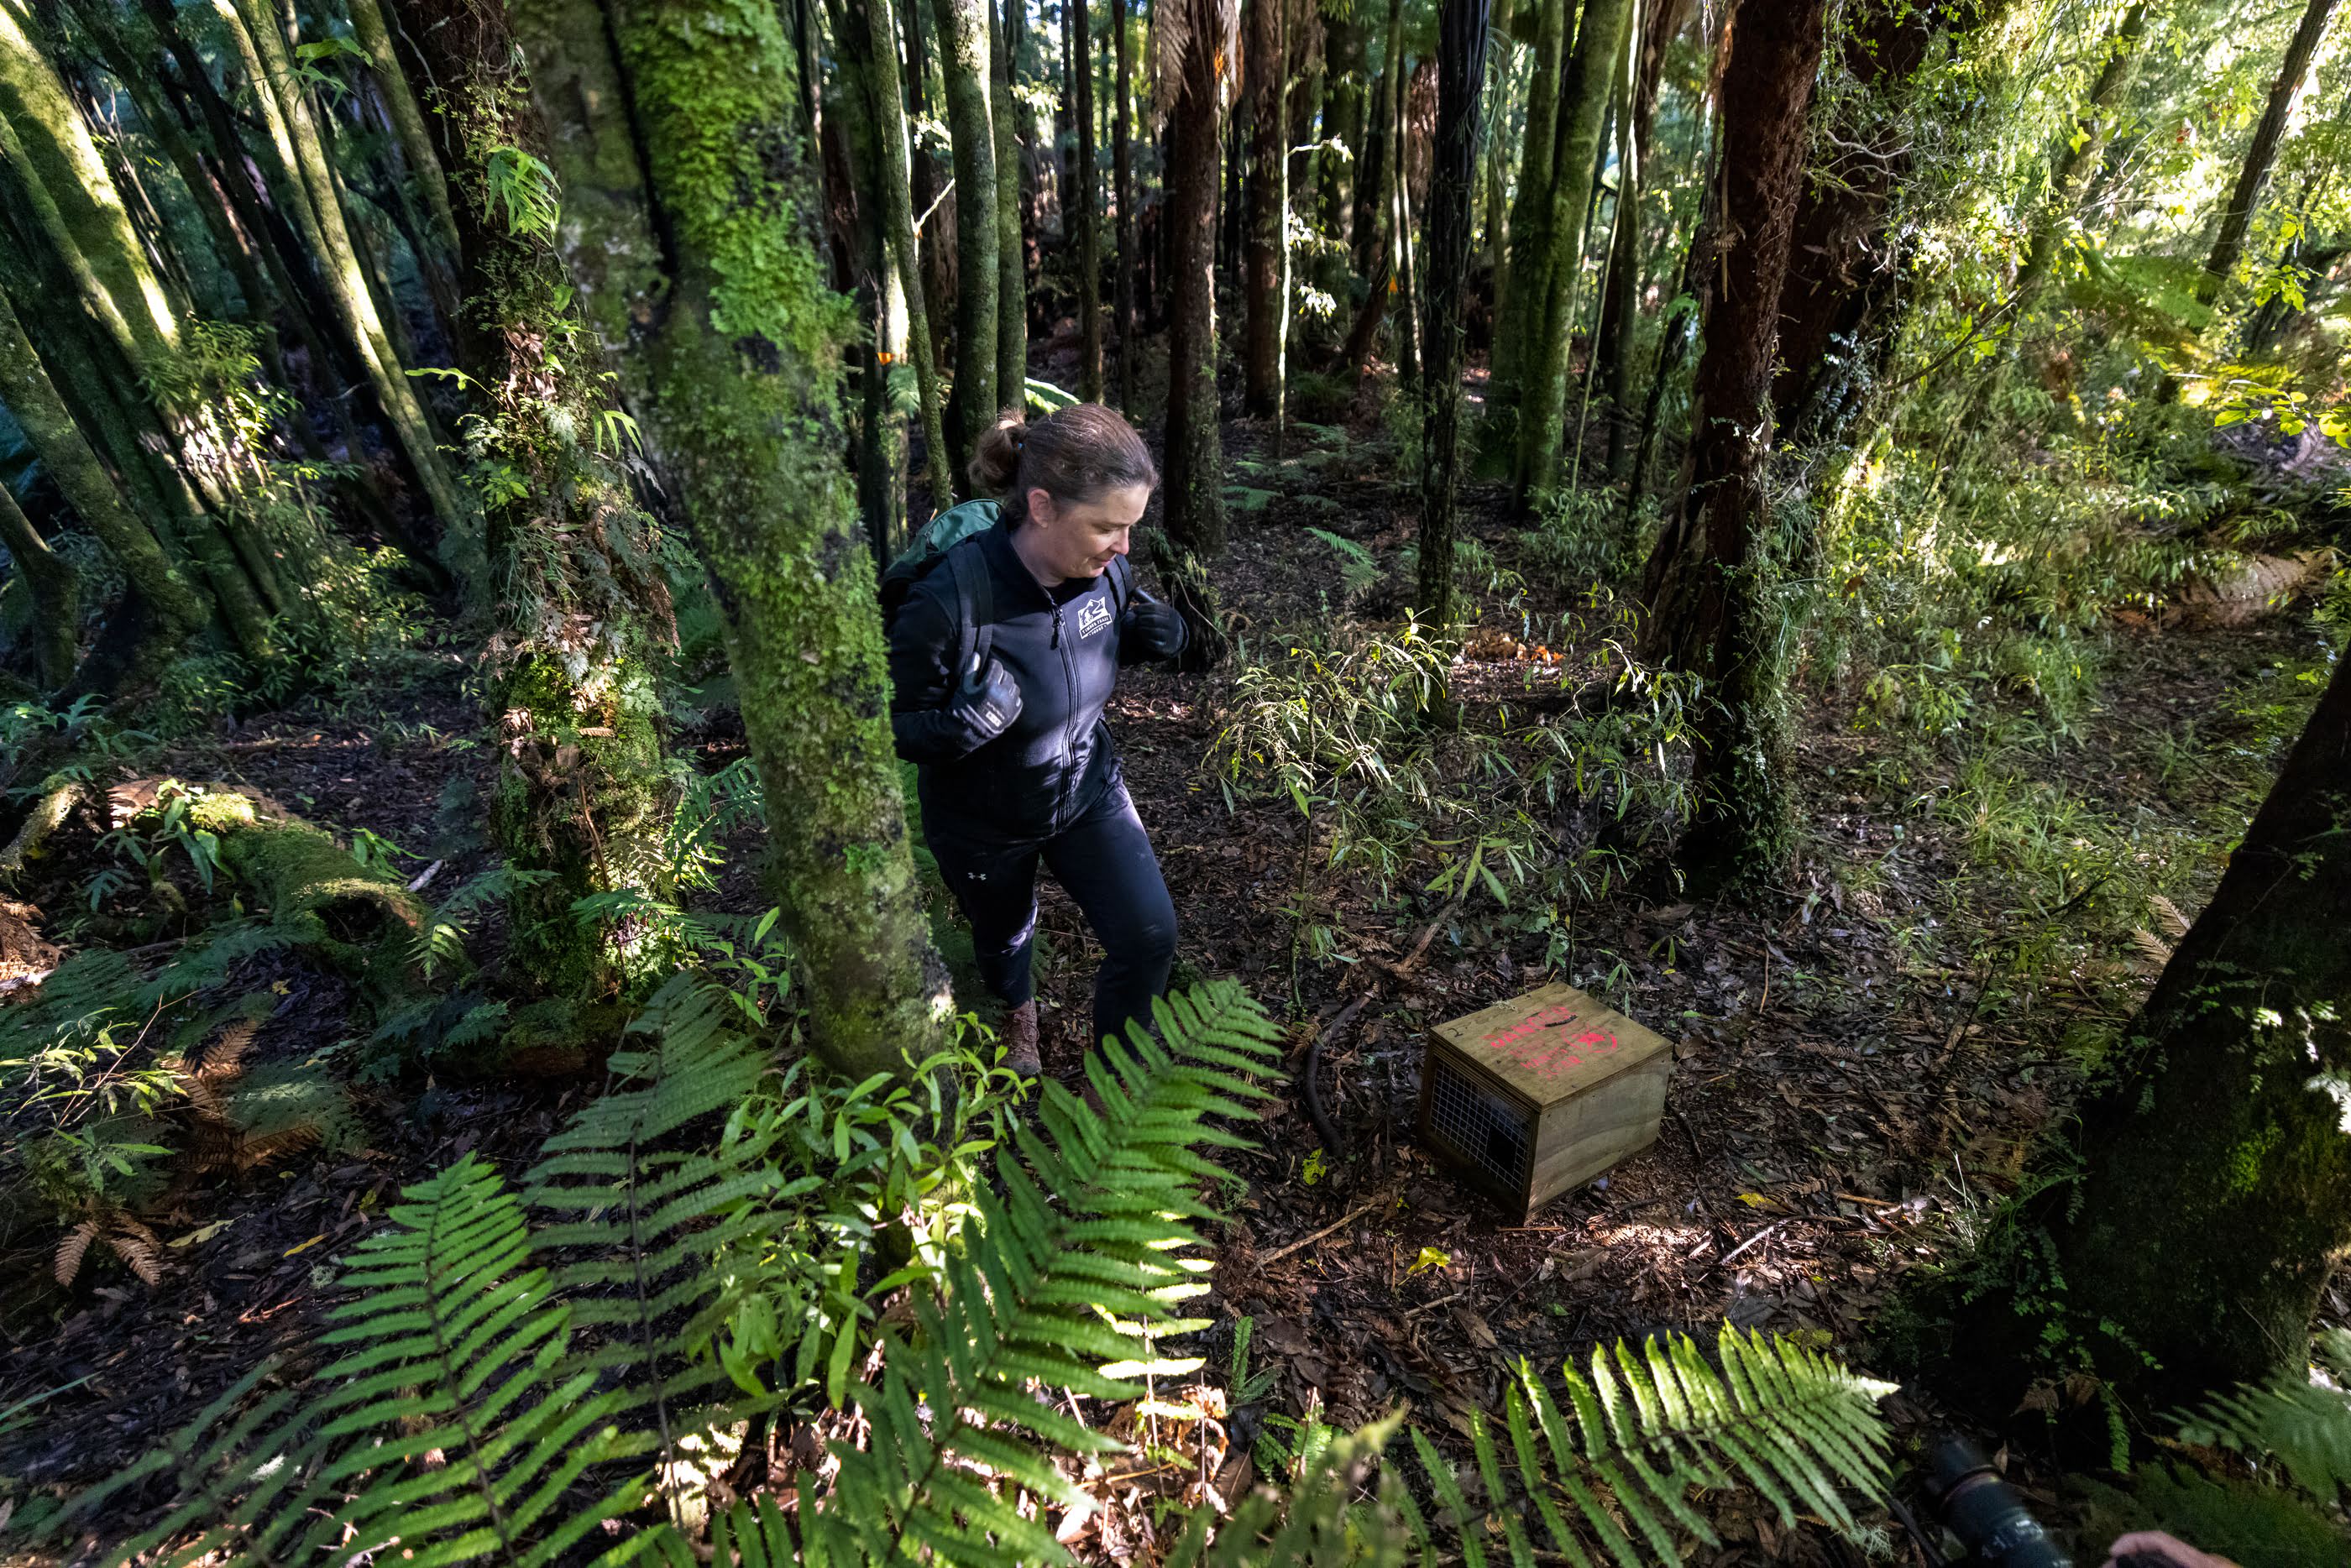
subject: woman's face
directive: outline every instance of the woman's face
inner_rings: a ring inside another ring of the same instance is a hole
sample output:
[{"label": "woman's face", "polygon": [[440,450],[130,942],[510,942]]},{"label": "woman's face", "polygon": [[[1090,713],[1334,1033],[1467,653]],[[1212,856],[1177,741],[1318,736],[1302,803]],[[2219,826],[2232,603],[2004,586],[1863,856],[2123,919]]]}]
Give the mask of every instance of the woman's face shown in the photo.
[{"label": "woman's face", "polygon": [[1029,530],[1033,531],[1032,563],[1065,579],[1098,577],[1116,556],[1129,553],[1131,530],[1141,518],[1149,502],[1150,488],[1140,484],[1114,489],[1089,501],[1058,502],[1044,489],[1031,488],[1028,497]]}]

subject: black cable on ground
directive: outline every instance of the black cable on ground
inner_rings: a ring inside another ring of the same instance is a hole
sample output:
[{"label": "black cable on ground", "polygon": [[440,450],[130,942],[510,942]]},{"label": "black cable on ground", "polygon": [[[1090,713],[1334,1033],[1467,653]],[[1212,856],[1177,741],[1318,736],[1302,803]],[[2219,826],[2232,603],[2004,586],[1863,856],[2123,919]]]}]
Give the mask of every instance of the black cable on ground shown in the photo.
[{"label": "black cable on ground", "polygon": [[1344,1006],[1328,1026],[1320,1033],[1311,1046],[1301,1078],[1307,1112],[1326,1150],[1334,1159],[1344,1153],[1343,1141],[1323,1104],[1320,1089],[1320,1070],[1322,1050],[1351,1022],[1370,999],[1371,992],[1364,992]]}]

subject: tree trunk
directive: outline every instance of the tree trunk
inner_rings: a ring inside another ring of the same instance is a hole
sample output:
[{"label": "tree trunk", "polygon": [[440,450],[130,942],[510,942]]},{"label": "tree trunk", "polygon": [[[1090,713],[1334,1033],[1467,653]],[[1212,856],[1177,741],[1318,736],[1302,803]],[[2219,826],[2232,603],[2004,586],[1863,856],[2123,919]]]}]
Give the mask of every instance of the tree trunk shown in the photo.
[{"label": "tree trunk", "polygon": [[911,124],[901,97],[896,55],[896,29],[885,0],[849,0],[846,16],[852,26],[861,13],[868,28],[866,94],[872,111],[879,173],[878,193],[885,249],[897,276],[906,315],[908,351],[914,363],[933,511],[943,511],[954,504],[957,488],[951,474],[952,453],[945,432],[943,399],[932,327],[920,273],[920,246],[914,226],[907,127]]},{"label": "tree trunk", "polygon": [[2098,1367],[2128,1405],[2160,1409],[2217,1386],[2304,1368],[2306,1338],[2324,1288],[2351,1243],[2351,1015],[2342,1008],[2351,983],[2351,838],[2343,832],[2351,770],[2351,662],[2338,660],[2333,680],[2207,905],[2176,950],[2131,1028],[2109,1085],[2083,1109],[2077,1148],[2084,1173],[2053,1226],[2056,1250],[2049,1263],[2082,1323]]},{"label": "tree trunk", "polygon": [[70,681],[77,659],[79,616],[79,578],[72,565],[54,553],[23,513],[7,485],[0,483],[0,545],[5,545],[13,569],[24,578],[33,614],[38,671],[42,691],[54,693]]},{"label": "tree trunk", "polygon": [[1381,264],[1384,254],[1378,247],[1391,198],[1388,169],[1393,116],[1388,111],[1399,63],[1388,49],[1387,40],[1399,35],[1401,0],[1390,0],[1381,33],[1384,53],[1380,71],[1372,86],[1364,111],[1367,121],[1362,163],[1353,194],[1352,237],[1354,270],[1358,275],[1368,275]]},{"label": "tree trunk", "polygon": [[1280,406],[1282,358],[1287,311],[1283,286],[1288,111],[1287,76],[1283,18],[1289,0],[1246,0],[1248,34],[1244,53],[1251,119],[1244,252],[1244,407],[1253,418],[1276,419]]},{"label": "tree trunk", "polygon": [[1416,286],[1410,181],[1411,132],[1405,112],[1407,75],[1403,69],[1403,39],[1400,25],[1391,31],[1389,43],[1398,67],[1390,73],[1393,85],[1388,128],[1388,157],[1390,264],[1395,283],[1391,306],[1394,313],[1399,390],[1408,397],[1418,397],[1423,390],[1419,300]]},{"label": "tree trunk", "polygon": [[1824,0],[1746,9],[1736,26],[1721,91],[1725,192],[1722,230],[1740,238],[1723,259],[1722,294],[1714,306],[1698,372],[1694,478],[1680,527],[1668,530],[1658,549],[1677,551],[1648,614],[1652,656],[1707,676],[1710,699],[1702,711],[1696,779],[1698,810],[1679,856],[1692,887],[1704,891],[1774,870],[1786,853],[1790,819],[1789,740],[1782,694],[1785,673],[1771,511],[1762,486],[1772,431],[1771,396],[1779,312],[1806,151],[1805,115],[1823,49]]},{"label": "tree trunk", "polygon": [[1027,0],[1003,0],[1002,47],[995,51],[996,83],[992,102],[997,159],[998,320],[997,383],[1001,401],[1024,405],[1027,379],[1027,296],[1020,208],[1021,152],[1019,133],[1019,105],[1016,94],[1016,54]]},{"label": "tree trunk", "polygon": [[1317,194],[1322,226],[1343,250],[1353,250],[1354,191],[1366,149],[1364,143],[1367,55],[1367,33],[1357,9],[1351,5],[1344,16],[1324,18],[1326,63],[1322,136],[1348,149],[1345,156],[1326,153],[1319,161],[1321,186]]},{"label": "tree trunk", "polygon": [[1101,401],[1103,389],[1100,240],[1096,196],[1096,135],[1091,26],[1092,0],[1068,0],[1073,57],[1075,140],[1069,219],[1076,227],[1077,306],[1080,343],[1079,372],[1080,396],[1085,401]]},{"label": "tree trunk", "polygon": [[1516,400],[1521,410],[1514,489],[1521,506],[1561,483],[1560,461],[1583,251],[1583,220],[1611,93],[1623,74],[1625,36],[1630,0],[1587,0],[1564,80],[1555,131],[1550,203],[1543,239],[1549,259],[1541,265],[1543,305],[1539,317],[1532,316],[1535,279],[1513,283],[1529,307],[1520,319],[1540,319],[1541,327],[1528,345],[1523,381]]},{"label": "tree trunk", "polygon": [[2196,286],[2198,298],[2209,302],[2216,297],[2235,270],[2283,134],[2291,109],[2338,0],[2307,0],[2305,10],[2291,39],[2220,222],[2213,246]]},{"label": "tree trunk", "polygon": [[460,537],[472,527],[471,511],[440,452],[430,420],[411,384],[371,292],[343,216],[331,165],[299,81],[294,76],[275,0],[235,0],[260,63],[264,96],[274,102],[290,148],[289,182],[303,191],[308,221],[304,237],[327,281],[327,290],[428,506],[447,537]]},{"label": "tree trunk", "polygon": [[1220,0],[1157,0],[1186,10],[1187,39],[1177,64],[1173,93],[1165,217],[1173,230],[1169,388],[1165,442],[1165,528],[1172,541],[1196,556],[1212,556],[1224,546],[1226,531],[1217,373],[1217,329],[1213,275],[1221,142],[1218,68],[1228,26]]},{"label": "tree trunk", "polygon": [[1144,261],[1137,247],[1131,126],[1133,115],[1132,48],[1126,0],[1111,0],[1116,71],[1113,109],[1113,202],[1115,206],[1114,313],[1117,360],[1117,404],[1131,419],[1137,415],[1136,366],[1138,325],[1135,311],[1136,275]]},{"label": "tree trunk", "polygon": [[155,275],[93,139],[54,67],[50,42],[26,30],[31,13],[0,5],[0,112],[8,121],[21,156],[21,181],[47,199],[44,225],[55,229],[58,254],[74,273],[85,304],[142,369],[159,365],[178,344],[181,307]]},{"label": "tree trunk", "polygon": [[[444,247],[451,265],[455,265],[460,244],[456,221],[449,199],[449,187],[420,108],[399,65],[379,0],[346,0],[346,9],[354,31],[368,57],[413,183],[429,216],[436,243]],[[431,266],[430,257],[419,255],[420,264]]]},{"label": "tree trunk", "polygon": [[1606,466],[1611,480],[1622,480],[1631,454],[1633,347],[1645,253],[1639,216],[1640,201],[1649,162],[1651,132],[1667,52],[1687,21],[1689,0],[1653,0],[1644,22],[1633,104],[1619,138],[1619,176],[1614,240],[1608,263],[1603,316],[1594,361],[1604,374],[1609,400]]},{"label": "tree trunk", "polygon": [[989,102],[989,48],[987,0],[934,0],[953,153],[956,215],[956,371],[946,415],[958,495],[970,495],[967,465],[981,434],[990,426],[1001,401],[997,385],[998,246],[996,223],[997,198],[993,120]]},{"label": "tree trunk", "polygon": [[147,524],[127,502],[61,398],[8,303],[6,293],[0,291],[0,400],[14,416],[67,502],[120,567],[132,590],[142,596],[157,621],[154,630],[162,648],[175,650],[213,619],[209,599],[189,585]]},{"label": "tree trunk", "polygon": [[1431,628],[1447,629],[1455,619],[1453,566],[1461,373],[1464,360],[1463,285],[1468,265],[1490,0],[1445,0],[1439,17],[1439,95],[1429,192],[1426,239],[1422,256],[1426,271],[1426,408],[1423,448],[1417,603]]},{"label": "tree trunk", "polygon": [[1870,0],[1844,38],[1844,66],[1861,89],[1843,101],[1833,133],[1841,148],[1840,179],[1807,182],[1798,209],[1780,328],[1782,368],[1773,384],[1778,429],[1802,445],[1836,441],[1865,398],[1896,336],[1890,323],[1901,296],[1900,259],[1886,228],[1897,192],[1910,172],[1914,79],[1933,56],[1938,38],[1980,26],[2006,0]]},{"label": "tree trunk", "polygon": [[875,67],[867,7],[853,16],[842,0],[828,0],[836,74],[822,123],[838,130],[843,146],[845,182],[854,190],[851,270],[858,317],[864,329],[852,348],[862,399],[855,429],[854,470],[860,512],[877,571],[885,570],[905,534],[908,448],[905,420],[893,405],[892,379],[905,374],[908,337],[904,296],[890,246],[888,205],[882,193],[885,174],[881,140],[884,135],[904,135],[898,119],[883,124],[871,93]]},{"label": "tree trunk", "polygon": [[484,670],[489,752],[499,760],[486,813],[490,839],[506,866],[537,875],[509,895],[508,974],[556,1005],[535,1013],[533,1038],[569,1045],[600,1027],[583,1006],[643,994],[673,963],[632,914],[582,921],[574,907],[594,895],[629,894],[666,904],[678,895],[670,846],[672,784],[664,763],[663,669],[675,645],[673,610],[651,519],[634,502],[622,457],[580,437],[611,404],[604,358],[566,298],[569,284],[551,234],[516,230],[496,208],[485,153],[498,146],[548,158],[547,132],[527,103],[507,88],[516,46],[501,9],[462,0],[402,0],[419,75],[447,127],[464,291],[473,310],[491,327],[475,398],[486,457],[524,476],[520,493],[504,493],[486,509],[496,632]]},{"label": "tree trunk", "polygon": [[[914,877],[887,715],[888,689],[872,567],[839,467],[837,386],[849,319],[841,301],[820,286],[806,166],[791,136],[787,47],[768,0],[671,0],[605,13],[596,0],[517,0],[508,12],[524,49],[566,197],[560,243],[588,317],[611,349],[664,488],[687,519],[718,588],[748,737],[768,801],[791,814],[792,829],[768,838],[783,928],[804,973],[815,1044],[840,1071],[904,1070],[931,1054],[952,1004]],[[963,69],[985,66],[983,41],[962,40]]]},{"label": "tree trunk", "polygon": [[1508,264],[1498,286],[1484,437],[1489,452],[1514,453],[1519,425],[1519,401],[1535,339],[1541,328],[1550,259],[1549,233],[1560,87],[1574,13],[1569,0],[1541,0],[1516,194],[1509,216]]},{"label": "tree trunk", "polygon": [[[937,170],[931,153],[915,141],[910,149],[911,197],[914,221],[922,225],[917,235],[922,290],[933,346],[935,372],[948,369],[947,325],[951,307],[946,250],[931,218],[942,201]],[[901,97],[908,114],[908,128],[928,117],[928,67],[922,0],[899,0],[904,44],[904,73]],[[952,503],[952,493],[941,493],[935,502],[942,509]],[[941,459],[940,469],[952,468],[951,456]],[[894,46],[885,57],[895,62],[899,57]],[[862,0],[869,4],[888,4],[888,0]]]}]

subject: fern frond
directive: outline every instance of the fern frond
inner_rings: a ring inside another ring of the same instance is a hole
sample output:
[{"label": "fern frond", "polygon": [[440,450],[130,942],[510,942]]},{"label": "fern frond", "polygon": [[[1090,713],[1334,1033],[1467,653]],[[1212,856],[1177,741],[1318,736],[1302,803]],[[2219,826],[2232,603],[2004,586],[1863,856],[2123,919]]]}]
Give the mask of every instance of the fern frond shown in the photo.
[{"label": "fern frond", "polygon": [[[1865,1377],[1791,1340],[1740,1332],[1726,1324],[1718,1338],[1719,1376],[1687,1335],[1660,1335],[1635,1352],[1625,1344],[1594,1347],[1586,1371],[1563,1366],[1564,1412],[1543,1378],[1522,1362],[1518,1383],[1506,1390],[1504,1421],[1520,1489],[1555,1552],[1579,1568],[1604,1560],[1625,1567],[1682,1562],[1684,1539],[1714,1545],[1714,1532],[1688,1499],[1696,1491],[1746,1480],[1792,1525],[1801,1507],[1848,1532],[1855,1527],[1844,1490],[1880,1498],[1887,1485],[1887,1438],[1876,1402],[1894,1386]],[[1510,1505],[1484,1417],[1472,1413],[1471,1434],[1489,1511],[1515,1563],[1530,1560],[1517,1509]],[[1452,1469],[1416,1431],[1415,1446],[1468,1561],[1480,1562],[1484,1519],[1472,1519]]]},{"label": "fern frond", "polygon": [[1197,1366],[1165,1358],[1156,1339],[1201,1325],[1175,1316],[1176,1303],[1202,1289],[1180,1252],[1200,1241],[1188,1221],[1213,1217],[1192,1187],[1216,1172],[1196,1147],[1241,1141],[1206,1118],[1246,1115],[1249,1102],[1267,1093],[1254,1080],[1278,1060],[1278,1037],[1260,1009],[1236,983],[1219,981],[1157,1003],[1158,1038],[1136,1026],[1087,1064],[1103,1110],[1098,1117],[1056,1084],[1045,1084],[1038,1127],[1021,1125],[997,1160],[997,1190],[980,1190],[963,1254],[947,1259],[938,1300],[918,1292],[912,1336],[886,1336],[883,1381],[856,1391],[872,1434],[864,1451],[841,1450],[833,1494],[818,1512],[803,1507],[799,1518],[830,1552],[847,1557],[894,1555],[902,1540],[945,1563],[1063,1562],[1067,1555],[1036,1509],[1022,1511],[1020,1492],[1073,1506],[1082,1496],[1053,1463],[1054,1455],[1106,1451],[1114,1441],[1056,1411],[1029,1384],[1121,1401],[1144,1397],[1130,1368]]},{"label": "fern frond", "polygon": [[624,1480],[616,1490],[551,1518],[549,1511],[589,1465],[632,1451],[612,1421],[620,1401],[585,1370],[556,1377],[570,1336],[569,1309],[551,1299],[546,1270],[530,1267],[524,1210],[493,1169],[470,1155],[435,1178],[408,1189],[391,1213],[392,1223],[359,1245],[341,1281],[358,1298],[332,1311],[321,1344],[351,1347],[319,1375],[329,1389],[310,1407],[323,1441],[350,1440],[320,1468],[321,1480],[357,1494],[337,1515],[333,1538],[373,1547],[396,1536],[417,1552],[401,1561],[425,1568],[494,1553],[508,1563],[545,1563],[578,1534],[643,1501],[648,1487],[642,1475]]},{"label": "fern frond", "polygon": [[2253,1458],[2273,1457],[2297,1487],[2325,1502],[2333,1502],[2351,1482],[2351,1332],[2333,1328],[2320,1334],[2318,1361],[2328,1376],[2323,1383],[2310,1373],[2283,1373],[2265,1382],[2244,1385],[2214,1398],[2181,1425],[2179,1434],[2187,1441],[2234,1449]]}]

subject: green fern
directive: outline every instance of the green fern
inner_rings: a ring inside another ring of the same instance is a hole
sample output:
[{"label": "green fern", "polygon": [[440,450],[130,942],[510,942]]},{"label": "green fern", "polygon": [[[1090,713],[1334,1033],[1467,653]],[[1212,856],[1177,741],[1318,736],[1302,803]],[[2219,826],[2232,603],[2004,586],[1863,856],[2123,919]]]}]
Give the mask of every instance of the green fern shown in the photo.
[{"label": "green fern", "polygon": [[170,1568],[217,1552],[242,1563],[298,1563],[399,1546],[402,1563],[423,1568],[488,1558],[530,1565],[555,1561],[589,1532],[641,1504],[651,1489],[640,1470],[598,1496],[566,1495],[589,1468],[649,1447],[614,1424],[625,1402],[590,1369],[568,1361],[571,1311],[551,1296],[547,1271],[531,1266],[524,1211],[495,1171],[470,1155],[434,1179],[407,1189],[386,1228],[360,1242],[341,1282],[358,1298],[331,1311],[323,1345],[350,1348],[310,1380],[319,1391],[298,1409],[293,1390],[279,1388],[242,1412],[204,1447],[203,1435],[249,1396],[270,1368],[256,1368],[169,1445],[72,1504],[68,1517],[87,1517],[123,1487],[164,1470],[179,1475],[183,1490],[160,1521],[117,1550],[113,1563],[141,1562],[168,1544]]},{"label": "green fern", "polygon": [[2265,1382],[2243,1385],[2213,1399],[2181,1426],[2179,1434],[2186,1441],[2234,1449],[2252,1458],[2273,1457],[2296,1486],[2323,1501],[2332,1503],[2351,1483],[2351,1331],[2330,1329],[2318,1335],[2318,1359],[2329,1381],[2316,1382],[2305,1372],[2283,1372]]},{"label": "green fern", "polygon": [[1019,1511],[1018,1490],[1075,1506],[1083,1497],[1052,1463],[1053,1453],[1100,1453],[1112,1440],[1036,1398],[1029,1383],[1120,1402],[1144,1397],[1143,1375],[1189,1372],[1198,1361],[1165,1358],[1155,1341],[1206,1325],[1173,1315],[1177,1303],[1206,1289],[1195,1223],[1215,1218],[1193,1190],[1218,1174],[1197,1147],[1246,1146],[1208,1118],[1242,1116],[1268,1093],[1253,1078],[1278,1058],[1278,1037],[1259,1007],[1232,981],[1214,981],[1156,1004],[1160,1041],[1137,1027],[1086,1063],[1100,1116],[1050,1081],[1039,1111],[1046,1135],[1023,1125],[1014,1135],[1019,1158],[999,1158],[998,1193],[977,1193],[978,1224],[967,1254],[950,1261],[938,1300],[916,1295],[914,1335],[886,1340],[884,1377],[856,1394],[873,1432],[865,1451],[841,1451],[832,1498],[819,1514],[829,1556],[894,1558],[903,1540],[944,1563],[1060,1562],[1067,1556],[1040,1516]]},{"label": "green fern", "polygon": [[1882,1497],[1887,1481],[1887,1438],[1875,1405],[1895,1386],[1865,1378],[1789,1340],[1741,1333],[1726,1324],[1718,1339],[1720,1376],[1686,1335],[1646,1341],[1638,1356],[1623,1343],[1593,1351],[1588,1378],[1569,1364],[1562,1369],[1568,1407],[1563,1412],[1544,1380],[1525,1363],[1506,1397],[1507,1435],[1523,1507],[1509,1505],[1502,1460],[1482,1417],[1470,1417],[1477,1469],[1489,1506],[1481,1520],[1469,1506],[1452,1469],[1417,1430],[1412,1440],[1470,1568],[1483,1568],[1483,1522],[1497,1521],[1514,1564],[1531,1561],[1528,1509],[1553,1550],[1579,1568],[1602,1559],[1633,1568],[1643,1562],[1682,1562],[1676,1532],[1710,1546],[1719,1543],[1707,1521],[1689,1505],[1691,1492],[1745,1482],[1773,1506],[1782,1525],[1792,1525],[1801,1508],[1849,1532],[1855,1522],[1840,1488]]}]

